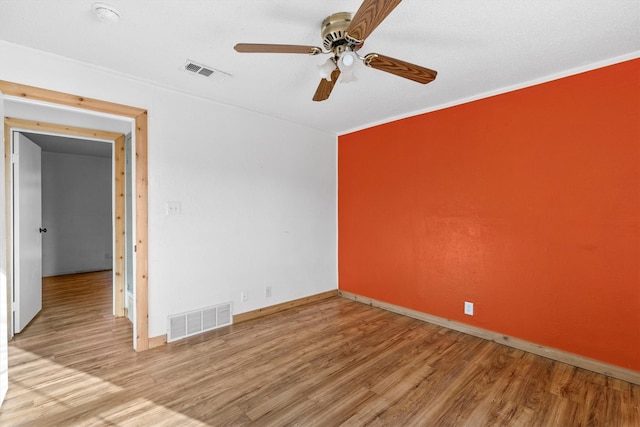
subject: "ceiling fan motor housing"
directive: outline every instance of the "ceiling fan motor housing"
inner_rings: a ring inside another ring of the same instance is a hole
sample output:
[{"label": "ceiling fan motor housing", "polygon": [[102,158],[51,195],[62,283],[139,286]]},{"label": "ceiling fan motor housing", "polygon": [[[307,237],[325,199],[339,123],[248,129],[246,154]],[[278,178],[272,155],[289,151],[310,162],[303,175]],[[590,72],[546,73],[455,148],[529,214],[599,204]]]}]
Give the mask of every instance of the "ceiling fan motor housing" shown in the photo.
[{"label": "ceiling fan motor housing", "polygon": [[350,44],[346,37],[347,35],[346,31],[352,19],[353,15],[351,12],[339,12],[331,15],[324,19],[321,28],[321,35],[325,50],[333,52],[336,56],[340,56],[348,47],[355,51],[359,49],[362,45],[362,43],[358,45]]}]

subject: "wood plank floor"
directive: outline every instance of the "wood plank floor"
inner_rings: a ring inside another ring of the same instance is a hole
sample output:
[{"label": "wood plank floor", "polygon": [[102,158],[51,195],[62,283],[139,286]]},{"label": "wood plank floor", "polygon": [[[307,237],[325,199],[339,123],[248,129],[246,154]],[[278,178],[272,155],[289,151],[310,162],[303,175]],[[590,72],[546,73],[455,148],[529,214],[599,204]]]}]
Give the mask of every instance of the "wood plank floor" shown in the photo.
[{"label": "wood plank floor", "polygon": [[44,310],[10,345],[10,389],[0,413],[0,425],[57,426],[74,425],[95,426],[226,426],[335,426],[339,425],[408,426],[576,426],[581,425],[640,426],[640,387],[437,326],[337,297],[208,333],[138,354],[131,349],[131,326],[127,320],[111,317],[111,280],[110,271],[46,279],[43,286]]}]

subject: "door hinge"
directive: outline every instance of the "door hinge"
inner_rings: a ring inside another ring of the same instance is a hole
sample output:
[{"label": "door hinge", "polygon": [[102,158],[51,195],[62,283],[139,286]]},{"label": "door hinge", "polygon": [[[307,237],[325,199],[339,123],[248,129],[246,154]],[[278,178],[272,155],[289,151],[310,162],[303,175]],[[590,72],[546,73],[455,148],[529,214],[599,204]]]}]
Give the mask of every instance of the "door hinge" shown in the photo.
[{"label": "door hinge", "polygon": [[137,245],[134,245],[134,252],[137,252]]},{"label": "door hinge", "polygon": [[16,162],[17,164],[18,156],[18,155],[14,153],[11,153],[11,163],[15,164]]}]

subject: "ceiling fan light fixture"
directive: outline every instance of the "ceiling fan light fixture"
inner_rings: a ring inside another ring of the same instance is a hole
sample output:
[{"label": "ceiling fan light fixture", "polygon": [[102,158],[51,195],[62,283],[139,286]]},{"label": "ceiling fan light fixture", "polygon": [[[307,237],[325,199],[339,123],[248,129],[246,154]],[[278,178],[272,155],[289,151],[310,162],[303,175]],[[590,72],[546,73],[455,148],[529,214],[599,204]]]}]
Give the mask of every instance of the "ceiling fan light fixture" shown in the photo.
[{"label": "ceiling fan light fixture", "polygon": [[354,67],[356,59],[359,57],[352,51],[348,51],[343,52],[338,60],[337,64],[341,72],[340,79],[340,83],[348,83],[357,80],[354,71],[355,67]]},{"label": "ceiling fan light fixture", "polygon": [[354,70],[350,68],[345,71],[342,71],[340,75],[339,79],[341,83],[349,83],[357,80]]},{"label": "ceiling fan light fixture", "polygon": [[318,70],[321,78],[328,80],[326,81],[331,81],[331,75],[333,71],[334,71],[336,67],[336,63],[335,63],[333,58],[329,58],[326,62],[321,65],[318,66]]},{"label": "ceiling fan light fixture", "polygon": [[117,23],[119,19],[120,14],[116,8],[110,5],[103,3],[93,3],[92,8],[94,13],[101,21],[106,22]]},{"label": "ceiling fan light fixture", "polygon": [[345,51],[341,56],[339,62],[339,66],[341,65],[340,69],[343,72],[347,69],[353,66],[357,57],[355,53],[351,51]]}]

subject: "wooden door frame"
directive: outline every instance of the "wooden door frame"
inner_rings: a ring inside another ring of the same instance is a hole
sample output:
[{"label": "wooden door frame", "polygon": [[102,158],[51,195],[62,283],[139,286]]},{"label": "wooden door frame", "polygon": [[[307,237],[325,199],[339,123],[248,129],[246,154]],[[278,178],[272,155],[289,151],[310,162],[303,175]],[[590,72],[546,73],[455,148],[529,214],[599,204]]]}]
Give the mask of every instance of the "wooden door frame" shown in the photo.
[{"label": "wooden door frame", "polygon": [[[115,222],[113,236],[115,236],[114,259],[114,314],[119,317],[124,316],[124,293],[125,283],[124,271],[125,249],[125,231],[124,170],[125,165],[124,158],[124,134],[41,122],[4,117],[5,145],[5,169],[7,218],[7,235],[8,245],[13,239],[13,232],[9,225],[10,219],[10,180],[11,163],[10,159],[11,149],[10,131],[30,131],[83,138],[110,140],[113,144],[113,152],[112,157],[115,166],[112,194],[115,194],[114,213]],[[8,275],[12,277],[12,263],[8,263]],[[9,247],[7,251],[12,260],[13,255]]]},{"label": "wooden door frame", "polygon": [[[131,118],[135,121],[136,215],[136,234],[135,238],[136,252],[136,305],[135,309],[136,333],[133,344],[136,351],[144,351],[149,349],[148,317],[148,174],[147,158],[148,148],[147,110],[139,108],[79,96],[0,80],[0,90],[4,95],[94,111]],[[121,273],[116,281],[122,283],[122,289],[118,288],[116,292],[116,300],[121,299],[122,314],[116,311],[116,315],[124,315],[124,239],[115,239],[122,241],[122,252],[118,252],[120,246],[116,243],[116,274]],[[114,147],[114,156],[122,161],[122,175],[116,169],[116,201],[120,198],[124,199],[124,137],[122,137],[118,147]],[[116,203],[116,233],[124,232],[124,203]],[[11,160],[6,150],[6,146],[10,140],[10,128],[5,124],[4,129],[5,147],[5,167]],[[7,287],[12,282],[11,263],[7,261]],[[74,128],[66,126],[53,125],[72,133]],[[122,212],[117,211],[119,205],[122,205]],[[5,189],[9,181],[5,176]],[[7,246],[11,240],[7,237]],[[5,175],[10,169],[5,168]],[[9,247],[6,254],[10,254]],[[120,136],[113,140],[118,141]]]}]

